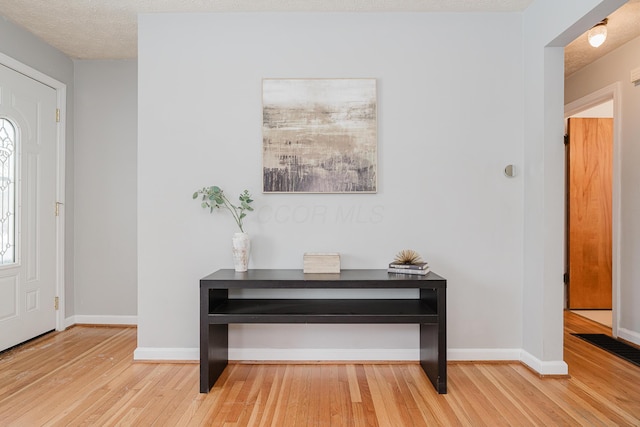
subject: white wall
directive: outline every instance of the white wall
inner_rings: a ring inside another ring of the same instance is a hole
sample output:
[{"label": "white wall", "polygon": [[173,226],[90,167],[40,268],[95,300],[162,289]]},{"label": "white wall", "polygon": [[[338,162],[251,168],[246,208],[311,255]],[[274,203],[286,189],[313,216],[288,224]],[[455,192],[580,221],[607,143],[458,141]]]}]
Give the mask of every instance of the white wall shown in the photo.
[{"label": "white wall", "polygon": [[621,157],[621,209],[620,256],[619,319],[618,336],[640,344],[640,191],[637,184],[640,180],[640,106],[640,85],[630,84],[630,70],[640,67],[640,38],[636,38],[588,66],[568,77],[565,88],[565,102],[568,104],[608,86],[620,81],[622,106],[620,117],[614,117],[621,123],[621,139],[620,143]]},{"label": "white wall", "polygon": [[523,13],[524,53],[524,109],[523,122],[524,144],[524,208],[523,291],[522,309],[523,327],[523,358],[527,364],[542,373],[566,373],[567,368],[562,359],[562,294],[561,290],[562,260],[562,153],[557,139],[563,135],[556,128],[558,123],[562,126],[561,99],[558,86],[562,84],[562,48],[548,47],[555,38],[561,36],[581,15],[589,10],[596,2],[585,3],[582,8],[565,3],[537,0]]},{"label": "white wall", "polygon": [[136,212],[137,183],[137,61],[88,61],[75,61],[76,142],[75,147],[75,245],[76,251],[75,274],[75,323],[135,323],[137,310],[137,251]]},{"label": "white wall", "polygon": [[[212,217],[191,200],[192,191],[204,185],[217,184],[233,195],[246,188],[254,193],[258,211],[245,222],[254,242],[251,268],[301,268],[304,251],[339,251],[345,268],[383,268],[398,250],[412,247],[429,260],[434,270],[448,279],[449,346],[452,353],[475,350],[480,357],[501,358],[491,351],[522,348],[522,260],[523,200],[521,175],[509,180],[502,173],[506,164],[522,165],[522,30],[520,14],[272,14],[183,14],[141,15],[139,22],[138,280],[139,356],[147,349],[196,349],[198,345],[198,279],[217,269],[231,267],[230,240],[234,227],[228,214]],[[379,192],[371,195],[261,195],[261,79],[269,77],[375,77],[378,83],[379,131]],[[352,349],[363,358],[383,358],[391,353],[378,350],[366,353],[360,349],[378,349],[383,342],[398,354],[417,355],[417,335],[413,326],[343,326],[339,328],[321,325],[235,327],[231,335],[231,346],[257,348],[255,359],[267,353],[268,347]]]},{"label": "white wall", "polygon": [[562,2],[551,0],[535,0],[523,13],[524,35],[524,89],[525,93],[524,124],[524,274],[522,310],[523,316],[523,361],[542,374],[561,374],[567,372],[567,367],[563,360],[563,299],[564,197],[563,92],[563,47],[622,4],[625,0],[573,0]]},{"label": "white wall", "polygon": [[[303,251],[340,251],[346,268],[381,268],[400,249],[410,247],[422,252],[436,271],[449,279],[448,328],[449,357],[455,359],[521,359],[542,373],[567,373],[562,357],[562,289],[563,205],[562,192],[563,46],[624,1],[620,0],[566,1],[536,0],[524,14],[322,14],[142,15],[139,27],[139,138],[138,189],[139,345],[136,358],[198,355],[198,279],[217,268],[230,267],[229,239],[233,230],[231,218],[211,218],[188,198],[198,186],[217,184],[233,194],[247,187],[256,194],[259,211],[246,222],[255,242],[251,268],[300,268]],[[260,195],[260,80],[266,77],[376,77],[379,90],[379,193],[374,195]],[[232,354],[258,359],[270,354],[303,355],[313,348],[344,350],[362,358],[391,358],[379,347],[382,341],[397,355],[417,355],[417,335],[412,327],[353,326],[336,329],[320,325],[236,327],[231,332]],[[522,173],[510,180],[501,175],[505,164],[514,164]],[[340,215],[346,211],[360,214],[345,218]]]},{"label": "white wall", "polygon": [[73,298],[74,294],[74,195],[74,164],[73,160],[74,146],[74,68],[72,60],[58,50],[45,43],[40,39],[22,28],[0,16],[0,51],[18,61],[53,78],[66,85],[66,111],[65,145],[66,153],[65,172],[66,176],[65,187],[65,198],[63,207],[65,218],[65,316],[73,315],[75,303]]}]

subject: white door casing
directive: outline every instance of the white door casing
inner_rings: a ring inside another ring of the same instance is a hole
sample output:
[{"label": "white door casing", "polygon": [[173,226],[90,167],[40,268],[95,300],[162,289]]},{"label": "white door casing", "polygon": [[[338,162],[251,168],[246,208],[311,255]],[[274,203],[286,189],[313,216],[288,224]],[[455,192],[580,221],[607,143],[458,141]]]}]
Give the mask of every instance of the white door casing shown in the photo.
[{"label": "white door casing", "polygon": [[54,304],[58,286],[57,251],[57,222],[55,214],[57,191],[58,126],[56,121],[57,93],[55,89],[0,64],[0,117],[6,119],[15,129],[15,176],[15,263],[0,265],[0,350],[7,348],[56,328],[57,324],[56,311]]}]

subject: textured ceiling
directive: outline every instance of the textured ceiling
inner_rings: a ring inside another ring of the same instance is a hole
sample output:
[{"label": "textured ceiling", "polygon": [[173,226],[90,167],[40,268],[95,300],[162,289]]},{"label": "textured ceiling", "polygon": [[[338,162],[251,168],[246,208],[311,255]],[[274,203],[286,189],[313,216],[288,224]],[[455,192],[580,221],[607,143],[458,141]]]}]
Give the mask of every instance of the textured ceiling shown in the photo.
[{"label": "textured ceiling", "polygon": [[[511,12],[524,10],[533,0],[215,0],[0,0],[0,14],[28,30],[74,59],[118,59],[135,58],[137,54],[137,13],[178,12],[252,12],[275,11],[326,12],[334,11],[363,12]],[[597,49],[590,47],[584,34],[566,47],[565,75],[569,75],[640,34],[640,0],[632,0],[609,16],[607,41]]]},{"label": "textured ceiling", "polygon": [[209,12],[318,11],[322,12],[335,11],[379,12],[388,11],[520,11],[525,9],[533,0],[215,0],[10,0],[0,0],[0,14],[28,30],[74,59],[110,59],[133,58],[137,57],[137,14],[161,12]]},{"label": "textured ceiling", "polygon": [[565,76],[569,76],[586,65],[605,55],[623,44],[636,37],[640,36],[640,0],[629,0],[626,4],[608,16],[607,30],[608,30],[607,38],[604,44],[597,48],[591,47],[588,42],[586,33],[579,37],[565,47]]}]

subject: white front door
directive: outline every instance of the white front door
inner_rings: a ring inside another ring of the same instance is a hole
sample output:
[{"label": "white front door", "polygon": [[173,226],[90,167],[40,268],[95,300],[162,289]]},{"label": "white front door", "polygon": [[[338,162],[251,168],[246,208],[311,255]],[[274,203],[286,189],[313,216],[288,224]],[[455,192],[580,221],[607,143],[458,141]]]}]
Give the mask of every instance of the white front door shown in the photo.
[{"label": "white front door", "polygon": [[54,303],[56,295],[56,202],[57,154],[56,90],[0,64],[0,351],[56,328],[56,313]]}]

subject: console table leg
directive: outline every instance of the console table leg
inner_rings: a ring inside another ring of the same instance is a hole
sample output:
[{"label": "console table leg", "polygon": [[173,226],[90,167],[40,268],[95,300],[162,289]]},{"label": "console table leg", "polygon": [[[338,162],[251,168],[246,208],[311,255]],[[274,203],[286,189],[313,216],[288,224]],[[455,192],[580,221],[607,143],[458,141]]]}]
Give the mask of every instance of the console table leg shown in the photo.
[{"label": "console table leg", "polygon": [[446,346],[441,346],[439,334],[439,325],[429,324],[420,324],[420,363],[424,371],[432,383],[439,394],[447,394],[446,352]]},{"label": "console table leg", "polygon": [[200,371],[200,393],[208,393],[224,370],[228,363],[228,324],[213,324],[208,326],[207,343],[201,342]]}]

